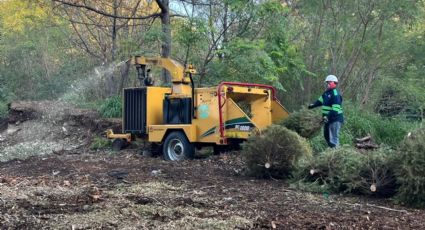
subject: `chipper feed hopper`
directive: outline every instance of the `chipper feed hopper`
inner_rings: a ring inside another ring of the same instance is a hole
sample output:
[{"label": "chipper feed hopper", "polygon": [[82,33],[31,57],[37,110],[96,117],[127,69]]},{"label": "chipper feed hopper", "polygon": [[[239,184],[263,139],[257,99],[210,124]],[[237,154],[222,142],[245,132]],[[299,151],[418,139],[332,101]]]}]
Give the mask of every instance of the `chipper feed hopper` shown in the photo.
[{"label": "chipper feed hopper", "polygon": [[161,147],[161,151],[165,159],[174,161],[192,158],[195,153],[195,149],[205,146],[213,146],[215,152],[223,151],[235,147],[252,135],[258,134],[268,126],[288,116],[288,111],[277,101],[275,89],[271,86],[259,84],[230,82],[223,82],[216,86],[203,88],[195,88],[192,77],[197,71],[190,65],[186,68],[176,61],[168,58],[151,58],[138,56],[132,59],[137,71],[138,77],[142,82],[146,82],[148,66],[153,65],[165,68],[171,75],[172,87],[145,86],[133,88],[126,88],[123,92],[123,101],[122,134],[115,134],[109,129],[107,133],[108,138],[115,139],[121,141],[130,142],[138,138],[145,138],[150,142]]}]

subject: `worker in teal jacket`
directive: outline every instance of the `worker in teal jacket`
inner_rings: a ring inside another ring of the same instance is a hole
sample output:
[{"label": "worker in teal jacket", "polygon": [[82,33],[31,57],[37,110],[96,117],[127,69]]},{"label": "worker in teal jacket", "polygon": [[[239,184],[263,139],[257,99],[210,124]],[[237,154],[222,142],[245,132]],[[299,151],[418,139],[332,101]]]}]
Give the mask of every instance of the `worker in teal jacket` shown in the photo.
[{"label": "worker in teal jacket", "polygon": [[324,136],[327,143],[329,147],[333,148],[339,145],[339,132],[344,121],[342,105],[342,97],[340,93],[337,88],[338,80],[336,76],[332,75],[328,75],[325,80],[326,86],[326,91],[321,95],[317,101],[309,105],[308,108],[311,109],[320,106],[322,107],[322,113],[324,125]]}]

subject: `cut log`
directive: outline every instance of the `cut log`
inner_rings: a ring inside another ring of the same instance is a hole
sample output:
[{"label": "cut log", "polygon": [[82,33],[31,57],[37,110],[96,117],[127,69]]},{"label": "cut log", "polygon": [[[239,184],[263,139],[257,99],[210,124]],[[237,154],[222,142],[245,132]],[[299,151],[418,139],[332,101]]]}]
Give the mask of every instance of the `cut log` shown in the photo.
[{"label": "cut log", "polygon": [[376,192],[377,188],[376,184],[372,184],[370,187],[371,192]]},{"label": "cut log", "polygon": [[371,136],[369,135],[366,136],[362,138],[358,138],[357,137],[356,142],[359,143],[365,142],[371,140]]}]

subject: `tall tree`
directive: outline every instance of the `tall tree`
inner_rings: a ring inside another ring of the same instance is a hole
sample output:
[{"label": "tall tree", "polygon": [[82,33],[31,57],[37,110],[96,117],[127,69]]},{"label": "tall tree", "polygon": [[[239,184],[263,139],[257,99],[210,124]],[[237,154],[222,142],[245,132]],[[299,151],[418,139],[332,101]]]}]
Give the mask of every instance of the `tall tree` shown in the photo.
[{"label": "tall tree", "polygon": [[25,0],[10,0],[0,2],[0,29],[1,33],[0,46],[0,77],[2,85],[5,89],[4,91],[0,90],[0,102],[5,94],[10,98],[25,99],[54,99],[61,95],[70,84],[81,76],[90,66],[91,62],[83,53],[71,46],[68,40],[70,33],[68,24],[60,18],[55,16],[49,8],[41,7],[34,2]]},{"label": "tall tree", "polygon": [[318,1],[299,0],[295,1],[286,1],[292,10],[293,18],[293,28],[301,32],[294,40],[302,49],[309,71],[316,73],[321,78],[313,82],[308,80],[304,84],[306,93],[303,102],[311,101],[312,84],[319,85],[325,75],[331,73],[337,75],[340,79],[340,86],[345,95],[352,99],[363,103],[367,102],[371,87],[380,76],[382,68],[392,62],[395,56],[393,45],[401,42],[404,26],[411,22],[416,12],[418,1],[366,0],[343,1],[323,0]]},{"label": "tall tree", "polygon": [[[81,42],[81,46],[89,53],[99,57],[87,42],[93,40],[84,38],[88,34],[96,42],[102,54],[103,61],[107,63],[114,61],[117,55],[117,41],[120,29],[128,31],[129,26],[136,34],[147,29],[153,23],[155,19],[160,18],[162,28],[161,49],[160,53],[163,58],[169,58],[171,51],[171,38],[170,17],[174,15],[170,14],[169,0],[157,0],[154,2],[143,0],[121,1],[123,0],[113,0],[112,4],[107,1],[91,1],[79,0],[75,1],[61,0],[50,0],[63,10],[74,25],[74,29]],[[164,69],[163,74],[163,82],[169,82],[170,78],[168,74]],[[75,26],[75,24],[83,25],[87,29],[86,33],[82,33],[79,26]],[[105,35],[111,38],[107,40],[103,39]],[[143,28],[137,28],[138,25]]]}]

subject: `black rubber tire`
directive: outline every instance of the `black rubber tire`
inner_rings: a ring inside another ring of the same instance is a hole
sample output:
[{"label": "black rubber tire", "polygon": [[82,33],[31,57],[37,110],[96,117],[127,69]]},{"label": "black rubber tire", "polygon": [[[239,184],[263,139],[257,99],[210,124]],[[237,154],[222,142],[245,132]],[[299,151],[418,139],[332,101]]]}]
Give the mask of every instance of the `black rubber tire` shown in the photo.
[{"label": "black rubber tire", "polygon": [[112,150],[115,151],[121,151],[119,150],[123,149],[129,145],[129,144],[126,139],[114,139],[114,141],[112,143]]},{"label": "black rubber tire", "polygon": [[191,159],[194,157],[195,151],[194,145],[190,143],[186,136],[183,132],[179,131],[173,131],[168,134],[164,142],[163,149],[163,155],[165,160],[170,161],[178,161],[182,160]]}]

